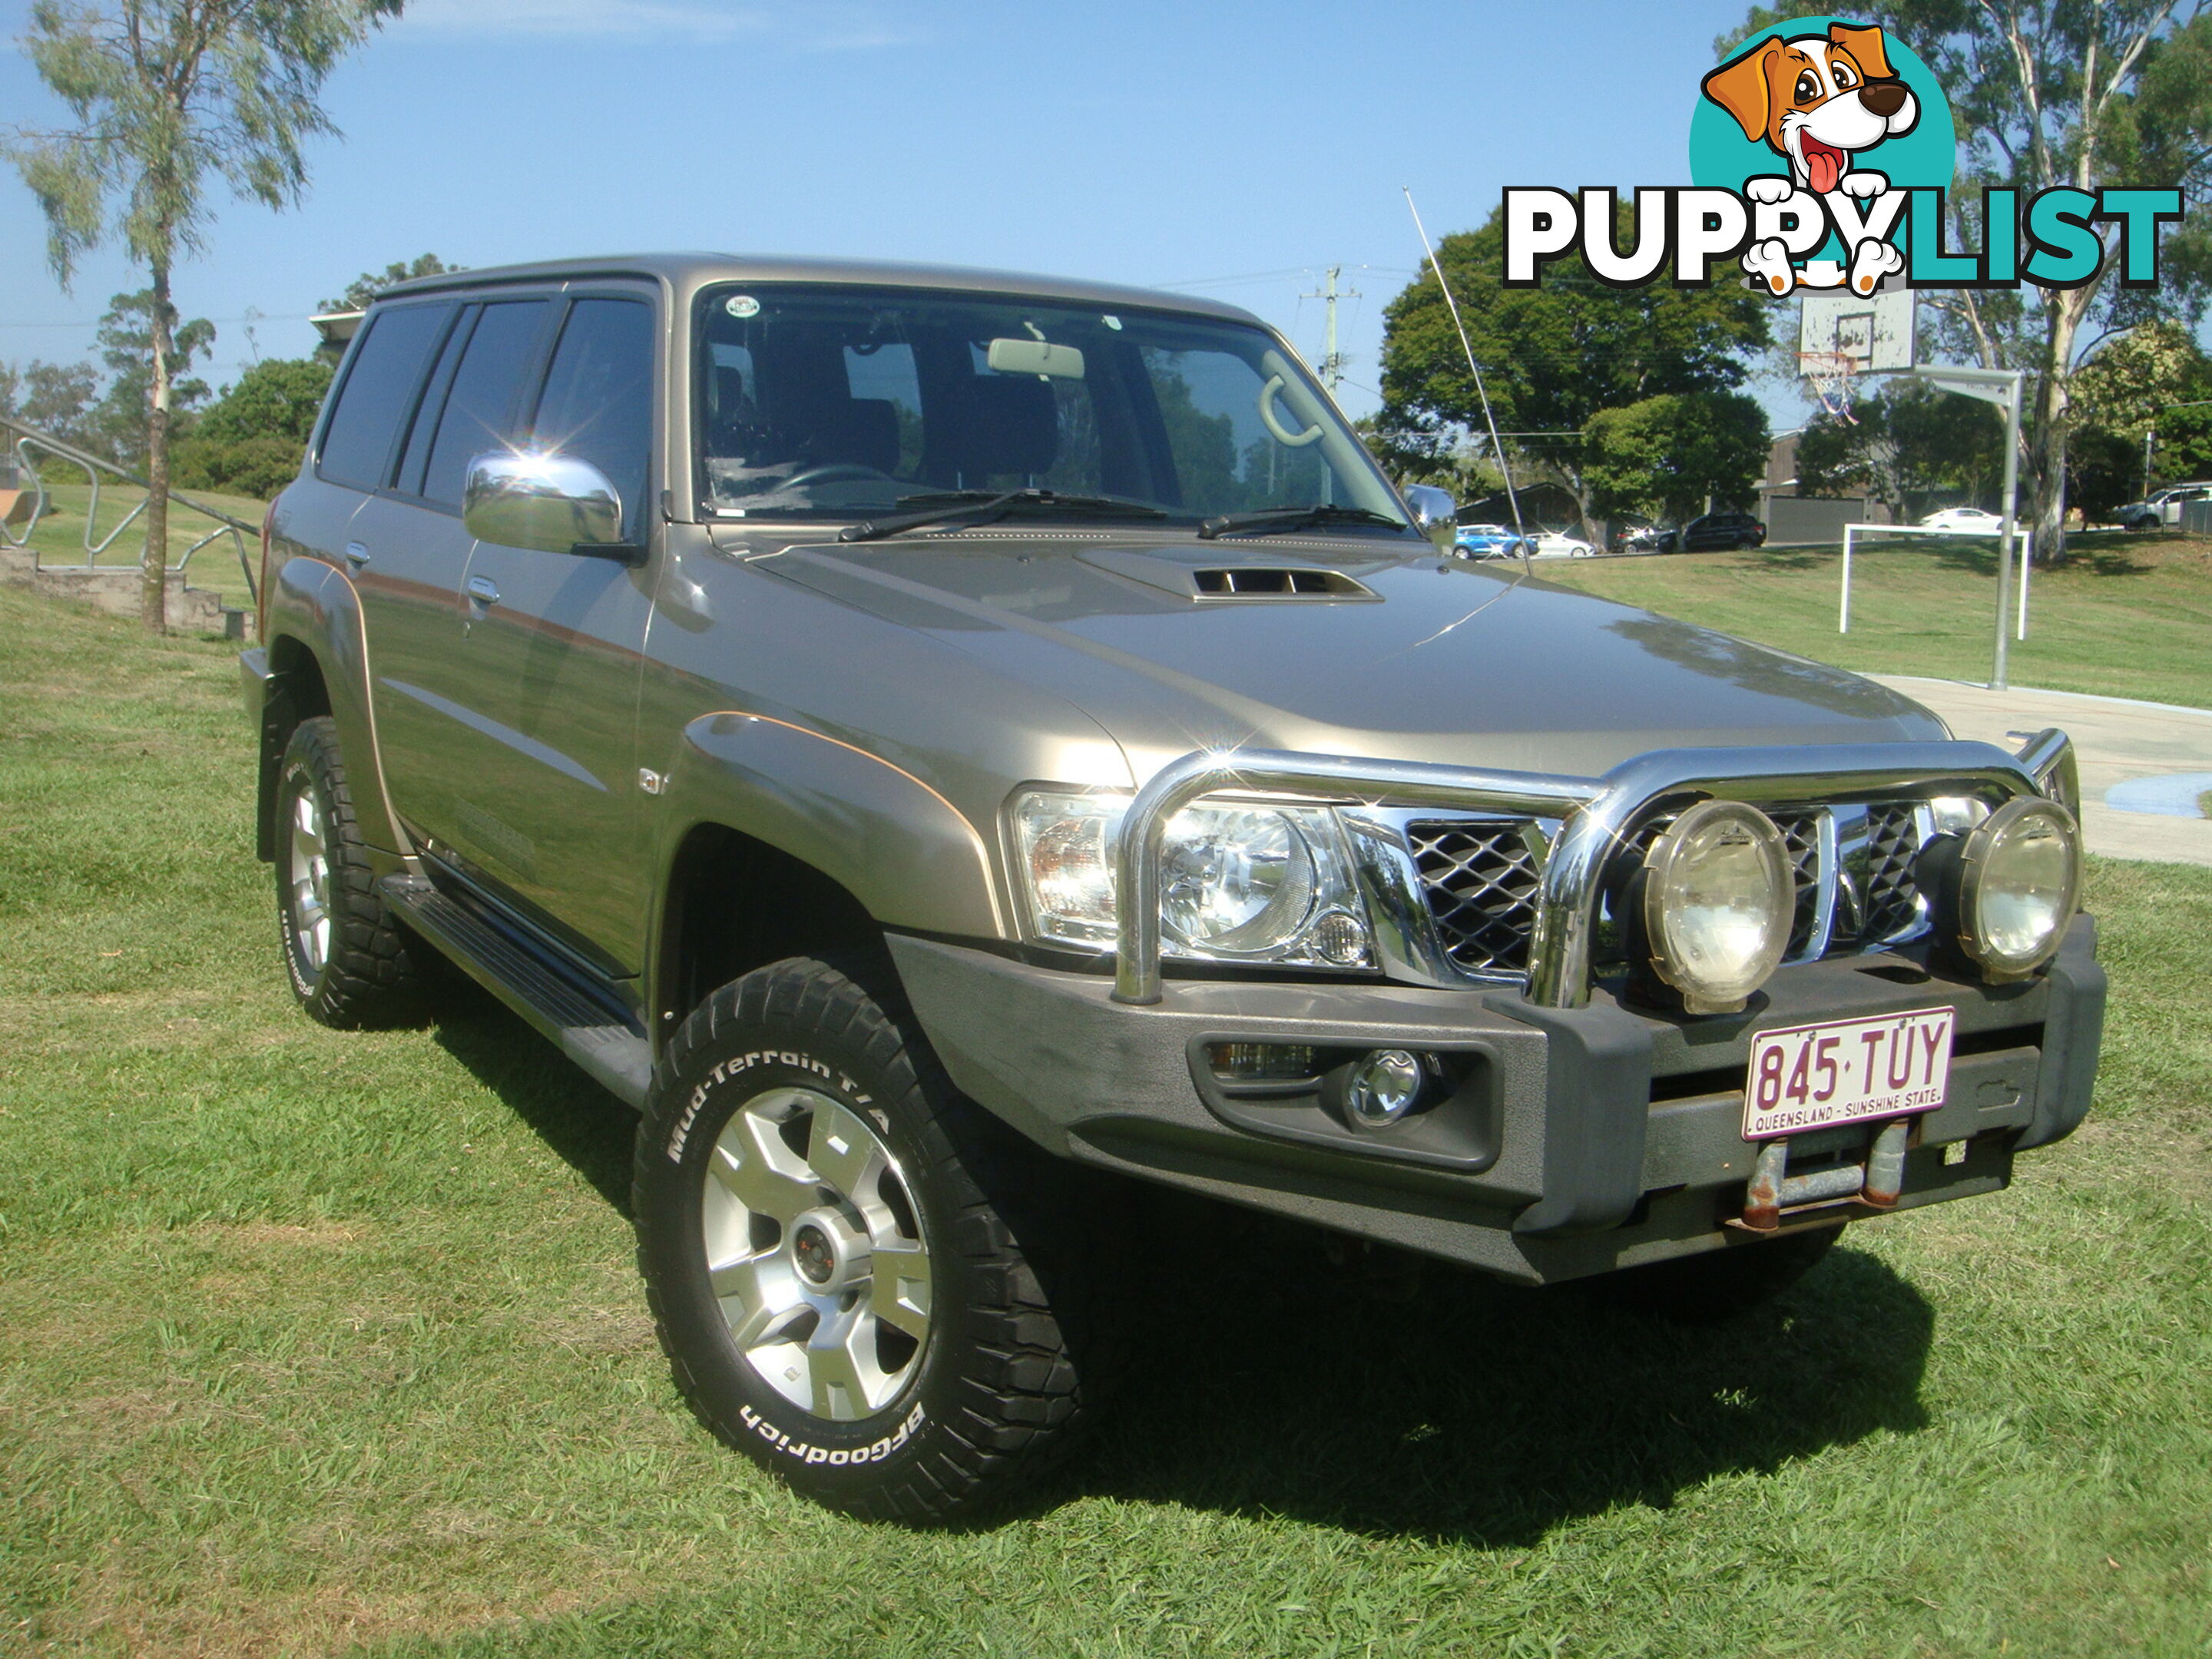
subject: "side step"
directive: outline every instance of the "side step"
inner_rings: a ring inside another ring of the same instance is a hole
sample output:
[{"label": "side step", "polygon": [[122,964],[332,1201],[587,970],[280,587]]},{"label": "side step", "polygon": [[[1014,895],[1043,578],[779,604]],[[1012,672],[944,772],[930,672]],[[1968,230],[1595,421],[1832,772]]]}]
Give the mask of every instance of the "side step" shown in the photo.
[{"label": "side step", "polygon": [[428,878],[402,873],[386,877],[378,884],[378,892],[404,920],[563,1051],[590,1076],[634,1109],[641,1109],[652,1079],[652,1058],[646,1039],[534,951],[463,904],[440,891]]}]

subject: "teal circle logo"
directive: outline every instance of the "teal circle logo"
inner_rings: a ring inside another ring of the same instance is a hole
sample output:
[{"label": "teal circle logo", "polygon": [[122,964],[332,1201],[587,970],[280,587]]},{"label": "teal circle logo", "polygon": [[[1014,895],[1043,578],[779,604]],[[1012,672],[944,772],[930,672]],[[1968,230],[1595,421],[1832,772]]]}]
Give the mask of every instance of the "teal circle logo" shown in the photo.
[{"label": "teal circle logo", "polygon": [[[1788,20],[1747,36],[1700,84],[1691,123],[1689,152],[1692,179],[1698,185],[1741,191],[1753,177],[1793,174],[1800,185],[1823,195],[1853,172],[1879,172],[1893,189],[1950,185],[1956,166],[1956,140],[1950,107],[1942,88],[1923,61],[1895,35],[1846,16],[1816,15]],[[1910,130],[1883,134],[1870,143],[1856,143],[1883,125],[1864,111],[1866,90],[1892,82],[1899,83],[1915,103]],[[1786,152],[1799,129],[1796,147],[1810,159],[1809,169]],[[1770,52],[1769,43],[1779,41],[1782,52]],[[1825,152],[1841,149],[1842,161]]]}]

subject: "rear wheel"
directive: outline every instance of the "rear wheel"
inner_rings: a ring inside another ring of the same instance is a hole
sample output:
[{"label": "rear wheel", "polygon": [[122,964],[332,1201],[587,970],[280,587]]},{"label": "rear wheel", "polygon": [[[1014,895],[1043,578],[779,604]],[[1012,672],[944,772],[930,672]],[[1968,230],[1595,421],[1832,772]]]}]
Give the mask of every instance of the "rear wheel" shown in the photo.
[{"label": "rear wheel", "polygon": [[358,829],[334,720],[325,715],[304,721],[295,730],[282,759],[273,811],[276,879],[281,934],[288,976],[295,996],[309,1016],[336,1029],[351,1029],[389,1023],[411,1013],[415,972],[405,935],[374,888],[374,875]]},{"label": "rear wheel", "polygon": [[1626,1310],[1650,1312],[1687,1324],[1715,1324],[1752,1312],[1792,1286],[1823,1261],[1844,1231],[1838,1225],[1764,1240],[1746,1241],[1727,1248],[1621,1271],[1588,1282],[1594,1295]]},{"label": "rear wheel", "polygon": [[896,1023],[896,994],[881,981],[883,1000],[828,962],[794,957],[724,986],[685,1022],[663,1060],[638,1134],[634,1192],[640,1262],[675,1378],[697,1417],[718,1436],[818,1502],[878,1518],[940,1522],[1002,1498],[1031,1479],[1098,1407],[1105,1358],[1074,1171],[1042,1156],[952,1090],[925,1047]]}]

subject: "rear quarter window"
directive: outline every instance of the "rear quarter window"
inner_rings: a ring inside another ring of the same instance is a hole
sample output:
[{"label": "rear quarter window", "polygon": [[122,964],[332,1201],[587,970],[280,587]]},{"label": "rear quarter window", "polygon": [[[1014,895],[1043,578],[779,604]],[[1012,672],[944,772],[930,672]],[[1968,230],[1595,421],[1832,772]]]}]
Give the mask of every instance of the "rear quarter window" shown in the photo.
[{"label": "rear quarter window", "polygon": [[316,472],[324,480],[364,490],[379,489],[386,481],[396,434],[410,408],[428,356],[452,308],[449,303],[390,307],[374,313],[368,321],[325,426]]}]

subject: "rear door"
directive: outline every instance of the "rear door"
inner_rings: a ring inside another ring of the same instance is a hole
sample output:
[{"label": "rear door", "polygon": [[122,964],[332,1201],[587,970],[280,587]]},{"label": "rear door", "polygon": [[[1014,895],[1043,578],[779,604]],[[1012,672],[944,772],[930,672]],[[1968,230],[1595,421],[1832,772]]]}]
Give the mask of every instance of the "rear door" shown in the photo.
[{"label": "rear door", "polygon": [[471,845],[467,783],[497,744],[471,722],[451,684],[470,621],[460,594],[471,543],[460,521],[460,480],[468,459],[511,437],[539,358],[554,302],[542,295],[471,301],[455,309],[387,464],[383,486],[355,515],[348,557],[356,564],[365,605],[374,609],[371,672],[392,805],[413,833],[446,848]]},{"label": "rear door", "polygon": [[377,748],[392,808],[404,818],[419,815],[425,777],[443,734],[441,722],[423,706],[393,690],[418,678],[423,660],[449,648],[459,630],[459,586],[466,550],[439,537],[437,520],[394,495],[392,474],[432,368],[465,309],[449,299],[379,307],[368,319],[319,439],[314,471],[319,478],[361,493],[340,540],[327,551],[353,580],[365,621],[367,678]]},{"label": "rear door", "polygon": [[[458,781],[459,831],[483,870],[522,908],[617,976],[635,973],[640,964],[649,877],[637,843],[641,799],[635,769],[635,722],[650,605],[649,568],[609,559],[477,543],[465,574],[465,637],[451,665],[450,694],[478,737],[467,778]],[[528,443],[590,460],[613,483],[623,503],[625,541],[643,545],[652,533],[657,316],[650,289],[574,292],[562,305],[546,369],[523,426]]]}]

